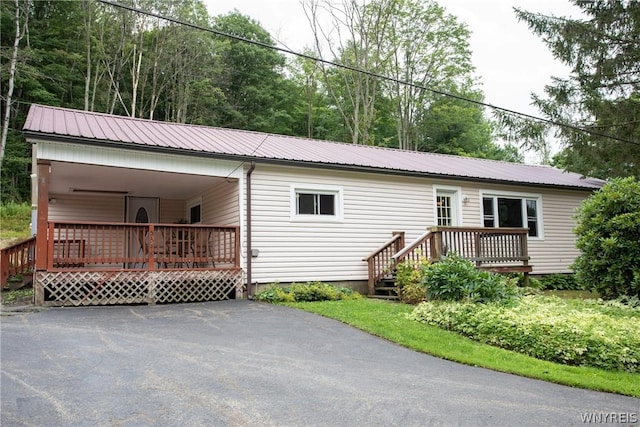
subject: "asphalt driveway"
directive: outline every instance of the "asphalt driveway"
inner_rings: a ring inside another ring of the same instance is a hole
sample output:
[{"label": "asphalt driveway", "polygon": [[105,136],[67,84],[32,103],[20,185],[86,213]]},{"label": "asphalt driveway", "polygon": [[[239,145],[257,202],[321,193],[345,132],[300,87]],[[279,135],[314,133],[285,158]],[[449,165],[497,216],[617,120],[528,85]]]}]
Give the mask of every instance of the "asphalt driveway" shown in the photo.
[{"label": "asphalt driveway", "polygon": [[230,301],[180,305],[46,309],[42,311],[1,316],[1,426],[12,426],[411,426],[483,425],[488,426],[545,426],[584,425],[583,418],[595,414],[617,414],[637,423],[640,399],[571,388],[445,361],[408,350],[329,319],[289,308],[248,301]]}]

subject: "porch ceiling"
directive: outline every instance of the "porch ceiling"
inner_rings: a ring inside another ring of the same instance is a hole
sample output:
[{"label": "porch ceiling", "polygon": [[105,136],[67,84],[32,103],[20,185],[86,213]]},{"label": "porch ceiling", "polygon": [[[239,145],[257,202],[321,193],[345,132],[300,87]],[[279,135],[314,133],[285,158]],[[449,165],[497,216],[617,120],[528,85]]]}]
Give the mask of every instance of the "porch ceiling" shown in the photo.
[{"label": "porch ceiling", "polygon": [[207,176],[122,168],[60,162],[51,162],[50,194],[82,194],[76,190],[88,190],[93,191],[97,194],[118,194],[143,197],[155,197],[182,200],[201,193],[225,178]]}]

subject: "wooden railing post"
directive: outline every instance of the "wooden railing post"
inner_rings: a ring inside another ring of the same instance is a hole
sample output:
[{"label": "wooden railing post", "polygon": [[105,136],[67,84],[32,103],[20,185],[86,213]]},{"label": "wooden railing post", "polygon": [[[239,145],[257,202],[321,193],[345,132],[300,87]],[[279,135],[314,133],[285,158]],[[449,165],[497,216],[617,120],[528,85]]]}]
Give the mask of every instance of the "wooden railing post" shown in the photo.
[{"label": "wooden railing post", "polygon": [[8,281],[9,273],[10,257],[8,251],[2,250],[0,253],[0,285],[3,289],[5,287]]},{"label": "wooden railing post", "polygon": [[432,251],[432,259],[435,261],[439,261],[443,254],[443,246],[442,231],[438,227],[434,227],[430,230],[433,234],[433,245],[431,249]]}]

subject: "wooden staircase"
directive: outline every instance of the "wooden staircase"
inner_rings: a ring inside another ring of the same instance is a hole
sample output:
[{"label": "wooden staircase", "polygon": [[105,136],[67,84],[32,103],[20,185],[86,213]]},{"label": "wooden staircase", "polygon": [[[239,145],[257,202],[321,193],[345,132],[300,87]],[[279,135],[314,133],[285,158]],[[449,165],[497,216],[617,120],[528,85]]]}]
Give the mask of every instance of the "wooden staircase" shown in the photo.
[{"label": "wooden staircase", "polygon": [[418,267],[423,261],[436,262],[449,252],[455,252],[464,258],[474,262],[477,268],[502,273],[519,272],[525,274],[525,283],[528,283],[528,275],[533,269],[528,263],[528,228],[479,228],[457,227],[433,227],[405,247],[405,232],[392,232],[393,237],[378,249],[363,259],[368,265],[368,297],[392,300],[399,300],[396,282],[397,267],[401,262],[410,261]]}]

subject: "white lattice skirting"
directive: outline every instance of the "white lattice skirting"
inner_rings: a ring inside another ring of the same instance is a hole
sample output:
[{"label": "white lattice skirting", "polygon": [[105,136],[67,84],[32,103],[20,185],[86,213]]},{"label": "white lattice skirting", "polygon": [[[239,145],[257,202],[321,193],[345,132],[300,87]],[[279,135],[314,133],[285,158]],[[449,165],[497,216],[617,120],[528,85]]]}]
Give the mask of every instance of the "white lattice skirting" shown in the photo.
[{"label": "white lattice skirting", "polygon": [[57,306],[106,305],[123,304],[145,304],[210,301],[242,298],[245,288],[243,279],[244,271],[238,270],[153,271],[124,271],[100,272],[96,271],[74,272],[37,272],[34,278],[34,283],[36,290],[36,303],[38,303],[38,293],[41,293],[44,305]]}]

